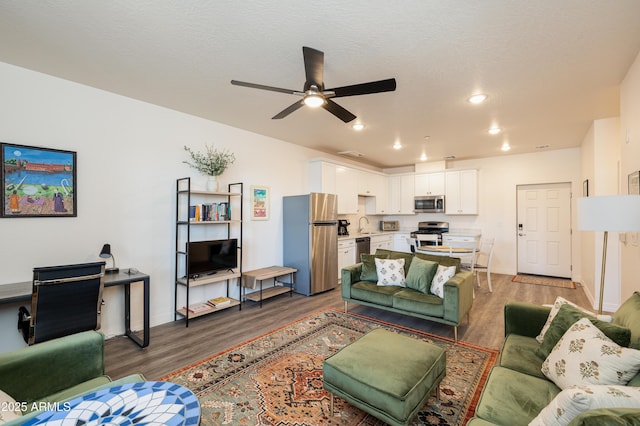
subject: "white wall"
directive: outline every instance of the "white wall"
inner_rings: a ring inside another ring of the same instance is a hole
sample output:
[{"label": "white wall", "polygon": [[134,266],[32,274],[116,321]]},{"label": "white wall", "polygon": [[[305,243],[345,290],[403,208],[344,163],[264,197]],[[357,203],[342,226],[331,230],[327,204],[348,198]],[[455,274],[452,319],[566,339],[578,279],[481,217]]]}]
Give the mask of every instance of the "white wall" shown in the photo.
[{"label": "white wall", "polygon": [[[627,186],[627,175],[640,169],[640,53],[628,72],[621,85],[621,135],[619,140],[621,164],[620,182],[622,195],[628,193]],[[622,247],[622,276],[621,299],[626,300],[635,291],[640,291],[640,249],[638,233],[628,233],[627,238],[628,243]]]},{"label": "white wall", "polygon": [[[0,219],[0,284],[31,280],[32,267],[100,260],[98,254],[103,243],[110,242],[119,268],[134,267],[151,275],[151,325],[173,321],[175,234],[175,189],[177,177],[192,176],[204,189],[205,179],[181,162],[187,158],[183,145],[202,151],[206,143],[234,151],[237,161],[219,178],[222,184],[244,181],[247,204],[250,185],[265,185],[271,188],[271,219],[267,221],[250,221],[245,203],[244,254],[245,270],[282,263],[281,196],[307,192],[307,161],[321,153],[315,151],[160,107],[6,64],[0,63],[0,141],[11,143],[77,151],[77,178],[78,216],[74,218],[22,218]],[[106,336],[124,333],[121,288],[105,289],[105,305],[102,324]],[[0,352],[24,344],[15,329],[17,305],[0,305]],[[141,317],[132,317],[134,328],[141,328]]]},{"label": "white wall", "polygon": [[[620,133],[620,117],[613,117],[594,121],[582,143],[581,180],[589,179],[589,196],[611,195],[619,193],[619,175],[620,151],[618,142]],[[603,238],[603,233],[585,232],[575,232],[576,236],[582,248],[582,264],[581,273],[584,290],[595,309],[598,305]],[[609,238],[607,258],[605,292],[603,305],[604,311],[615,311],[621,302],[620,262],[618,235],[613,232]]]}]

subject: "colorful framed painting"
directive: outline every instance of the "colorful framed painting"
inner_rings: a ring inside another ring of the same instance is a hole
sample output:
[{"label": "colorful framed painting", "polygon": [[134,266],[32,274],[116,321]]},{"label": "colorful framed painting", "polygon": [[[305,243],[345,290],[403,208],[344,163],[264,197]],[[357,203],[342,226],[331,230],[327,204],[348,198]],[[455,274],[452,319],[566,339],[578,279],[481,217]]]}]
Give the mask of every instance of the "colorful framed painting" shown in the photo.
[{"label": "colorful framed painting", "polygon": [[2,190],[1,209],[0,218],[47,217],[77,217],[77,199],[76,152],[4,143],[0,143],[0,155]]},{"label": "colorful framed painting", "polygon": [[269,188],[264,186],[257,186],[251,185],[251,220],[269,220],[269,213],[270,208],[269,203]]}]

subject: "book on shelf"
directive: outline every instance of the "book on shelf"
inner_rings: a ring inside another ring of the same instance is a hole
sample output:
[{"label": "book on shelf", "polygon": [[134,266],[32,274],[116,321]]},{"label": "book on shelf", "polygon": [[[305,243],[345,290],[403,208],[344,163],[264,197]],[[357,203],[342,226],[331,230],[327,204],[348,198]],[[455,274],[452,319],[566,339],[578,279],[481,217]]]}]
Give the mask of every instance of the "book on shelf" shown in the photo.
[{"label": "book on shelf", "polygon": [[210,221],[226,221],[231,220],[231,208],[230,203],[224,202],[219,203],[213,203],[193,205],[189,207],[189,220],[193,222]]},{"label": "book on shelf", "polygon": [[210,306],[217,307],[225,306],[231,304],[231,299],[227,297],[217,297],[207,301],[207,302]]},{"label": "book on shelf", "polygon": [[212,306],[207,303],[197,303],[195,304],[190,304],[188,308],[184,307],[183,308],[188,310],[191,313],[200,313],[208,311],[210,311]]}]

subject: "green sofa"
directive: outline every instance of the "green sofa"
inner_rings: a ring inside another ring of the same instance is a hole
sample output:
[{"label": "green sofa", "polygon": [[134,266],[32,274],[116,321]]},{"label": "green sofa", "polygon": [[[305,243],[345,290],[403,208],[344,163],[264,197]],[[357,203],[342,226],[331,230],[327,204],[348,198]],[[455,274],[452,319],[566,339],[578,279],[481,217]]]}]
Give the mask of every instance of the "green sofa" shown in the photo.
[{"label": "green sofa", "polygon": [[343,268],[341,272],[341,289],[345,312],[348,310],[348,302],[354,302],[360,304],[454,326],[454,341],[458,339],[457,328],[468,314],[473,302],[473,273],[460,269],[460,259],[446,256],[438,256],[419,253],[410,253],[378,249],[374,255],[394,259],[405,259],[405,270],[408,270],[414,257],[435,262],[441,265],[456,267],[456,274],[444,284],[444,293],[442,298],[428,292],[423,292],[410,288],[398,286],[379,286],[373,281],[362,280],[363,264],[362,262]]},{"label": "green sofa", "polygon": [[[497,365],[493,367],[484,387],[473,418],[468,421],[467,426],[509,425],[509,426],[528,425],[561,391],[552,381],[548,380],[541,370],[544,360],[536,351],[542,346],[536,339],[545,323],[552,308],[519,302],[510,302],[504,306],[505,340]],[[640,408],[597,408],[583,412],[568,423],[569,426],[640,425]],[[636,292],[615,312],[612,323],[630,329],[629,347],[640,350],[640,293]],[[640,387],[640,372],[626,386]]]},{"label": "green sofa", "polygon": [[131,375],[115,381],[104,374],[104,335],[96,331],[87,331],[40,343],[11,352],[0,354],[0,390],[14,399],[22,410],[23,416],[2,425],[18,425],[35,416],[40,412],[39,408],[70,400],[82,394],[104,387],[108,387],[120,384],[146,381],[141,374]]}]

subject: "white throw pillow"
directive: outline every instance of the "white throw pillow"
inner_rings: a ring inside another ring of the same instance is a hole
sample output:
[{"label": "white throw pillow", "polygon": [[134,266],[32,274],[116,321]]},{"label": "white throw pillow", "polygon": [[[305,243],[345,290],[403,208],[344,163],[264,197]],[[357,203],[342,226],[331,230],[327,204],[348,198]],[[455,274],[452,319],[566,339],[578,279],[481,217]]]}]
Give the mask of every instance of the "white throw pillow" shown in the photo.
[{"label": "white throw pillow", "polygon": [[593,409],[604,408],[640,408],[640,388],[628,386],[593,385],[575,387],[564,390],[557,395],[529,424],[529,426],[543,426],[554,425],[563,426],[567,425],[577,416],[582,413]]},{"label": "white throw pillow", "polygon": [[20,410],[20,405],[10,396],[1,390],[0,391],[0,424],[22,417],[22,413]]},{"label": "white throw pillow", "polygon": [[399,286],[406,287],[404,268],[405,259],[385,259],[375,258],[376,271],[378,279],[377,284],[379,286]]},{"label": "white throw pillow", "polygon": [[562,297],[558,296],[555,301],[551,308],[549,315],[540,333],[535,339],[540,343],[542,343],[545,334],[549,328],[552,321],[557,314],[560,308],[564,304],[568,304],[573,306],[592,316],[596,317],[596,314],[585,309],[567,300]]},{"label": "white throw pillow", "polygon": [[594,384],[599,385],[624,385],[635,376],[640,369],[640,350],[622,347],[618,345],[606,336],[586,318],[582,318],[571,326],[558,342],[542,365],[541,372],[561,389],[567,389],[573,386]]},{"label": "white throw pillow", "polygon": [[432,281],[430,291],[435,295],[441,298],[445,297],[444,296],[444,284],[451,278],[455,275],[456,271],[456,266],[448,266],[438,265],[436,273]]}]

